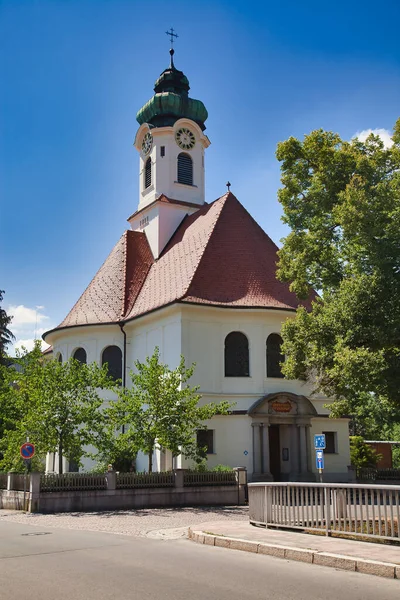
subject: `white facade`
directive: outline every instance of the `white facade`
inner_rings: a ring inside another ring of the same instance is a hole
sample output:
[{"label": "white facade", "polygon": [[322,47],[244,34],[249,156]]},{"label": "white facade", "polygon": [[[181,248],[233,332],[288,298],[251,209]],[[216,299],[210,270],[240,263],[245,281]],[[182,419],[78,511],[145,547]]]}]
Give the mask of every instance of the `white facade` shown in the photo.
[{"label": "white facade", "polygon": [[[124,324],[127,336],[126,379],[129,386],[129,373],[134,367],[135,360],[143,361],[153,353],[155,346],[159,347],[161,360],[174,369],[178,364],[182,353],[187,364],[196,363],[192,384],[200,386],[201,402],[218,402],[222,400],[232,403],[233,414],[214,418],[206,424],[213,432],[214,444],[213,453],[208,455],[208,466],[213,467],[219,464],[247,467],[249,478],[272,479],[271,473],[264,464],[264,472],[260,472],[258,440],[255,436],[255,428],[264,423],[263,436],[269,425],[264,414],[251,416],[246,412],[258,401],[269,394],[282,393],[307,397],[316,413],[306,423],[285,422],[286,415],[275,415],[272,420],[279,420],[279,434],[280,478],[292,478],[296,464],[296,478],[311,479],[316,473],[313,442],[313,434],[332,431],[335,438],[335,453],[326,454],[325,480],[346,481],[350,461],[347,419],[329,419],[326,398],[312,395],[312,388],[303,382],[266,377],[266,339],[270,333],[279,333],[283,322],[292,315],[286,311],[233,309],[175,304]],[[86,326],[56,331],[51,334],[55,356],[60,351],[64,360],[68,359],[78,347],[85,347],[88,361],[101,363],[102,350],[109,345],[118,345],[123,351],[123,336],[118,325],[103,326]],[[224,342],[226,335],[233,331],[242,331],[249,339],[250,377],[224,377]],[[172,467],[171,457],[155,451],[154,468],[161,470]],[[301,427],[305,428],[304,448],[308,455],[304,457],[303,473],[298,472],[301,468],[299,456],[300,450],[299,432]],[[139,470],[147,470],[147,457],[139,456],[136,464]],[[181,457],[175,466],[190,466],[186,460]],[[84,470],[92,467],[93,463],[86,460]],[[105,404],[112,397],[104,393]]]}]

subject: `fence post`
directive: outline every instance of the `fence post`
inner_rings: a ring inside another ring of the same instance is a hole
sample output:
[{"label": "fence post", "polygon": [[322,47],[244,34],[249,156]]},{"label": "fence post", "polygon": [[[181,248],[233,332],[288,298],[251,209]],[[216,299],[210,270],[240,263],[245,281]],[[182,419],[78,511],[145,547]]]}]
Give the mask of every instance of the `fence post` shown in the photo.
[{"label": "fence post", "polygon": [[184,486],[184,475],[186,470],[184,469],[175,469],[173,470],[174,476],[174,487],[177,488],[183,488]]},{"label": "fence post", "polygon": [[40,496],[40,477],[41,477],[40,473],[31,473],[30,478],[30,483],[28,503],[28,512],[39,512]]},{"label": "fence post", "polygon": [[14,476],[15,474],[13,472],[9,472],[7,475],[7,491],[10,491],[14,489]]},{"label": "fence post", "polygon": [[235,473],[236,481],[238,488],[238,505],[245,504],[246,500],[247,476],[247,471],[246,467],[235,467],[234,469]]},{"label": "fence post", "polygon": [[106,480],[107,484],[107,490],[116,490],[117,479],[117,475],[115,471],[107,471],[105,475]]}]

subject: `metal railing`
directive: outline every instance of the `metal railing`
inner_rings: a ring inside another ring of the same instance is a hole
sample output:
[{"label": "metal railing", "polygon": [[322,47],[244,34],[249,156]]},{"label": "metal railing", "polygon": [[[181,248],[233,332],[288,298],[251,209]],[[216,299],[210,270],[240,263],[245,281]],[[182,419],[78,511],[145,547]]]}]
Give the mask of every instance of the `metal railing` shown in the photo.
[{"label": "metal railing", "polygon": [[236,471],[216,472],[194,472],[189,471],[184,473],[184,487],[197,486],[214,486],[237,485]]},{"label": "metal railing", "polygon": [[106,476],[103,474],[89,474],[67,473],[65,474],[53,474],[41,475],[40,480],[40,492],[49,493],[54,492],[69,491],[92,490],[102,490],[107,489],[107,485]]},{"label": "metal railing", "polygon": [[171,472],[161,473],[157,472],[155,473],[117,473],[116,478],[116,489],[123,489],[146,488],[165,487],[174,487],[174,474]]},{"label": "metal railing", "polygon": [[0,489],[6,490],[7,489],[8,479],[8,474],[6,473],[0,473]]},{"label": "metal railing", "polygon": [[369,468],[363,467],[357,469],[357,480],[362,481],[400,481],[400,469],[387,468],[385,469]]},{"label": "metal railing", "polygon": [[251,524],[293,529],[323,531],[328,535],[332,533],[370,538],[377,538],[400,541],[400,486],[388,485],[334,484],[300,483],[290,482],[286,483],[257,483],[249,484],[249,518]]}]

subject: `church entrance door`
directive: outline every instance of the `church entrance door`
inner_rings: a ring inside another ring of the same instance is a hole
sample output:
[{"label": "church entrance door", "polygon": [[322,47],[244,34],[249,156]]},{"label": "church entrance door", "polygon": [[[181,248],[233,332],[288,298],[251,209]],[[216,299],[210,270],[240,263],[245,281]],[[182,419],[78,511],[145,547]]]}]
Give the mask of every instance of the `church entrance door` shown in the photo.
[{"label": "church entrance door", "polygon": [[270,471],[273,477],[274,481],[280,481],[281,471],[280,433],[280,425],[271,425],[269,428],[269,443],[270,465]]}]

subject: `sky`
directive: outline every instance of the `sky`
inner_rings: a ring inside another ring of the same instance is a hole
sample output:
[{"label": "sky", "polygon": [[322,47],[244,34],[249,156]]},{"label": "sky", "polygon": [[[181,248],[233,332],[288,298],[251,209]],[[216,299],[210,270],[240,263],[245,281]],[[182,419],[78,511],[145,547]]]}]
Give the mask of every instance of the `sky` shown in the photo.
[{"label": "sky", "polygon": [[398,40],[399,0],[328,2],[212,0],[208,1],[152,0],[0,0],[0,289],[5,290],[3,306],[14,317],[11,328],[17,339],[16,346],[32,347],[33,339],[60,323],[82,293],[128,225],[125,219],[137,209],[139,156],[132,145],[138,125],[135,118],[137,110],[152,96],[154,81],[169,63],[167,30],[172,26],[179,35],[175,45],[175,65],[189,77],[192,97],[202,100],[209,111],[206,133],[212,142],[206,154],[206,200],[210,202],[224,194],[228,178],[232,185],[231,190],[277,244],[288,233],[277,198],[281,169],[275,157],[276,144],[292,135],[300,138],[318,127],[338,132],[345,140],[369,130],[379,130],[386,141],[400,113],[400,45]]}]

